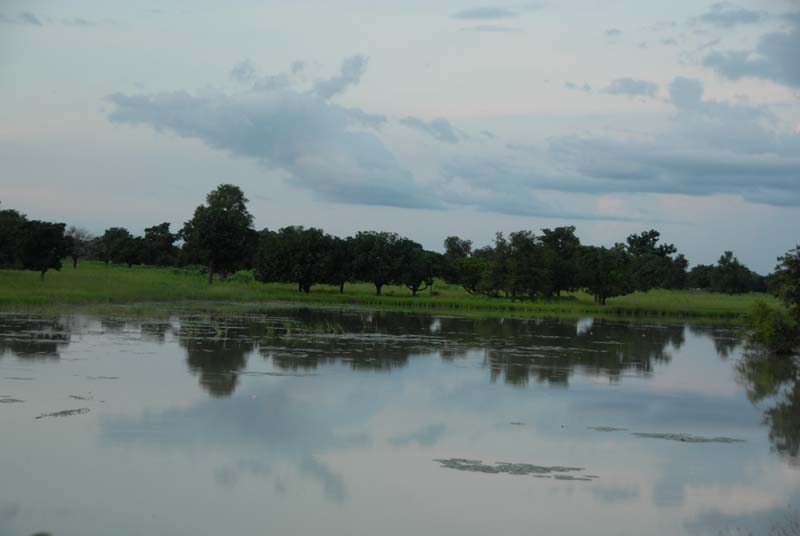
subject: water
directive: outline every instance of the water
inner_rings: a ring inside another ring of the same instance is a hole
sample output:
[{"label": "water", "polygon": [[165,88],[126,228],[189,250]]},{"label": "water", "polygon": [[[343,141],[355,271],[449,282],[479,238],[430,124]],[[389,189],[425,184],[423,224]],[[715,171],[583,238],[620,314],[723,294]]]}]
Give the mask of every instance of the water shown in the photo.
[{"label": "water", "polygon": [[765,531],[800,503],[800,393],[795,366],[745,358],[735,328],[581,320],[471,319],[390,313],[277,308],[245,315],[177,313],[166,319],[138,320],[72,315],[54,318],[0,315],[0,535],[28,535],[41,531],[59,535],[308,534],[348,535],[467,534],[717,534],[729,530]]}]

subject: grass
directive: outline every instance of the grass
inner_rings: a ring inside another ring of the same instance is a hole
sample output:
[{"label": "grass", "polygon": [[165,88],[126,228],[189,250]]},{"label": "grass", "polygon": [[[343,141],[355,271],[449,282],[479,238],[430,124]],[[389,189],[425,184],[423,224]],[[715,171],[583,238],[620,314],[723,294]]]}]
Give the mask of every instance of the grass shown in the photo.
[{"label": "grass", "polygon": [[66,265],[60,272],[50,271],[42,282],[37,272],[0,270],[0,309],[10,310],[31,309],[41,310],[89,306],[93,308],[123,304],[139,304],[140,309],[153,309],[164,303],[213,303],[221,306],[235,304],[254,304],[277,301],[402,309],[420,309],[465,313],[499,313],[523,316],[611,316],[684,318],[737,320],[743,318],[757,299],[776,304],[775,298],[765,294],[728,295],[701,291],[679,291],[655,290],[609,299],[606,306],[596,305],[588,294],[579,292],[549,301],[519,301],[468,294],[461,287],[437,282],[433,294],[425,292],[414,298],[405,287],[384,287],[382,297],[375,296],[373,285],[364,283],[345,285],[345,294],[340,294],[337,286],[315,285],[310,294],[301,294],[290,284],[264,284],[254,281],[248,273],[237,274],[226,281],[209,286],[202,274],[173,268],[108,266],[103,263],[84,261],[75,269]]}]

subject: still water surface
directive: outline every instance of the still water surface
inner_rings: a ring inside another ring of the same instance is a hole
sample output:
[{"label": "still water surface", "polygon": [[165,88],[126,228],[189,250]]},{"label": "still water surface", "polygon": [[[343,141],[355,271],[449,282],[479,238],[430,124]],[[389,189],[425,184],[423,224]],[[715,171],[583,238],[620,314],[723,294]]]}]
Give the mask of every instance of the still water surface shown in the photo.
[{"label": "still water surface", "polygon": [[346,535],[469,534],[716,534],[732,528],[762,533],[800,503],[800,391],[796,366],[745,358],[735,328],[674,324],[635,324],[587,319],[546,321],[457,318],[410,314],[301,309],[297,308],[238,315],[175,313],[169,319],[139,320],[72,315],[58,317],[0,316],[0,535],[25,536],[41,531],[59,535],[310,534]]}]

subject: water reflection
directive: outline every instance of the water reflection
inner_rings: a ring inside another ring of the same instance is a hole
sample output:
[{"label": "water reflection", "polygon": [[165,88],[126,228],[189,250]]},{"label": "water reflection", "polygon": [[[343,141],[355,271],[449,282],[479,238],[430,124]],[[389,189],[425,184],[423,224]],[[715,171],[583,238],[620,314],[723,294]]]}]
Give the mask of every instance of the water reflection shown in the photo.
[{"label": "water reflection", "polygon": [[252,322],[248,322],[241,318],[228,319],[217,316],[204,316],[206,317],[182,319],[178,333],[178,340],[181,347],[185,348],[187,355],[187,362],[190,372],[199,375],[200,384],[213,397],[229,397],[235,390],[238,383],[238,372],[246,367],[248,355],[255,349],[257,337],[261,332],[259,324]]},{"label": "water reflection", "polygon": [[[57,534],[111,533],[110,527],[149,523],[141,532],[156,533],[197,520],[186,532],[211,535],[227,530],[214,512],[223,511],[243,532],[306,533],[486,533],[501,526],[504,533],[523,534],[534,522],[541,533],[616,534],[623,518],[630,533],[652,533],[651,520],[658,517],[661,533],[717,534],[727,526],[753,527],[800,497],[796,474],[798,451],[798,364],[741,353],[735,328],[631,323],[596,320],[520,320],[302,309],[272,309],[249,314],[177,313],[163,319],[0,317],[0,397],[24,399],[24,403],[0,405],[4,436],[0,470],[15,486],[0,493],[0,524],[14,525],[9,534],[28,536],[45,522]],[[72,516],[59,515],[64,496],[35,488],[45,477],[55,491],[74,485],[83,500],[63,506]],[[575,478],[535,478],[529,474],[555,468],[585,467]],[[75,475],[104,475],[102,485],[81,486]],[[666,439],[735,437],[743,442],[666,441]],[[35,380],[30,382],[6,381],[15,367]],[[91,410],[55,418],[35,418],[80,407]],[[381,524],[393,515],[402,515],[402,522]],[[137,512],[117,506],[137,503]],[[186,503],[169,503],[179,495]]]},{"label": "water reflection", "polygon": [[747,351],[737,364],[738,380],[746,387],[748,398],[755,403],[764,408],[764,422],[769,428],[769,438],[775,449],[793,465],[800,465],[800,365],[797,358],[777,357],[768,355],[755,351]]},{"label": "water reflection", "polygon": [[71,327],[68,319],[56,317],[34,317],[10,315],[0,315],[0,357],[7,353],[11,354],[23,359],[59,359],[61,350],[71,342]]}]

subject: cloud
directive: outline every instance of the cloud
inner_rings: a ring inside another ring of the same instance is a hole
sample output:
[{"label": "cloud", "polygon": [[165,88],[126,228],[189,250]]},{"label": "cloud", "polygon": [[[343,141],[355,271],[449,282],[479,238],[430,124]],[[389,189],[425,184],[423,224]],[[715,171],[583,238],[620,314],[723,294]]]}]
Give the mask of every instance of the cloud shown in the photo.
[{"label": "cloud", "polygon": [[614,79],[605,90],[606,93],[618,95],[640,96],[655,97],[659,88],[658,84],[651,82],[642,80],[638,80],[628,77]]},{"label": "cloud", "polygon": [[253,64],[248,60],[244,60],[232,68],[230,72],[230,77],[235,80],[241,82],[250,82],[256,77],[256,70]]},{"label": "cloud", "polygon": [[707,24],[721,28],[731,28],[737,25],[757,23],[763,20],[767,17],[767,13],[763,11],[757,11],[740,8],[729,2],[723,1],[712,5],[709,11],[692,19],[695,22]]},{"label": "cloud", "polygon": [[481,32],[513,33],[520,32],[522,31],[521,28],[503,26],[495,25],[478,25],[474,26],[461,28],[462,31]]},{"label": "cloud", "polygon": [[[775,119],[766,108],[705,99],[702,84],[694,79],[676,78],[669,85],[669,102],[676,112],[668,129],[655,135],[630,137],[576,136],[553,137],[543,146],[508,144],[509,154],[453,158],[444,164],[442,174],[466,191],[483,192],[514,192],[504,212],[515,210],[537,192],[549,191],[579,194],[677,194],[701,196],[719,194],[737,195],[748,201],[779,206],[800,206],[800,136],[794,133],[775,130]],[[502,205],[504,201],[501,194],[484,200],[483,207]],[[533,209],[544,212],[549,207],[541,206]]]},{"label": "cloud", "polygon": [[43,26],[43,22],[36,16],[32,12],[24,11],[12,16],[0,14],[0,23],[16,24],[38,26]]},{"label": "cloud", "polygon": [[400,119],[399,122],[406,126],[427,134],[431,136],[436,140],[448,143],[459,143],[460,136],[447,119],[441,117],[435,118],[428,122],[416,117],[409,116]]},{"label": "cloud", "polygon": [[102,24],[114,24],[113,20],[107,19],[100,21],[91,20],[82,17],[64,18],[59,19],[48,17],[41,18],[29,11],[23,11],[13,15],[0,14],[0,23],[25,25],[41,27],[46,24],[59,23],[66,26],[81,27],[85,28]]},{"label": "cloud", "polygon": [[722,76],[732,80],[738,80],[744,78],[758,78],[773,81],[777,83],[796,88],[800,88],[800,61],[798,61],[798,52],[800,48],[800,12],[785,16],[792,26],[788,32],[774,32],[765,34],[761,36],[755,48],[751,50],[736,50],[724,52],[714,52],[706,56],[703,61],[704,65],[713,69]]},{"label": "cloud", "polygon": [[[465,138],[445,117],[428,120],[408,115],[395,120],[402,125],[444,143],[436,146],[438,164],[425,168],[424,180],[419,180],[405,163],[399,161],[384,142],[380,128],[389,120],[386,116],[335,104],[329,100],[332,89],[320,92],[319,82],[304,90],[296,80],[287,86],[259,87],[268,77],[256,77],[253,86],[237,93],[172,91],[165,93],[115,94],[108,97],[113,107],[108,119],[117,124],[141,125],[198,141],[234,156],[252,159],[279,172],[289,184],[310,192],[317,199],[342,203],[435,209],[458,207],[516,215],[581,219],[633,219],[640,217],[598,214],[588,196],[637,193],[697,195],[732,194],[753,202],[800,206],[800,135],[776,130],[779,121],[764,107],[706,99],[700,81],[678,77],[668,85],[668,103],[675,109],[670,126],[657,135],[559,136],[540,144],[523,143],[480,144],[465,153],[455,145]],[[627,78],[612,81],[607,90],[623,94],[653,96],[658,87],[649,82]],[[364,69],[360,59],[351,66],[344,64],[335,84],[337,91],[356,83]],[[591,86],[572,84],[577,89],[591,92]],[[252,78],[248,68],[243,77]],[[563,197],[565,193],[584,197]]]},{"label": "cloud", "polygon": [[441,205],[429,192],[417,185],[412,174],[401,165],[375,134],[354,128],[365,122],[379,122],[380,117],[332,104],[313,93],[281,89],[271,91],[234,94],[217,94],[194,95],[181,91],[166,93],[131,95],[119,93],[107,97],[114,107],[108,118],[118,124],[145,125],[157,130],[170,132],[185,138],[199,139],[210,147],[241,157],[252,158],[271,168],[285,171],[289,176],[290,183],[310,191],[319,199],[336,202],[423,208],[436,208]]},{"label": "cloud", "polygon": [[515,11],[504,8],[492,7],[479,7],[460,11],[459,11],[450,16],[451,18],[458,19],[501,19],[517,17],[519,13]]},{"label": "cloud", "polygon": [[348,87],[358,84],[366,69],[368,62],[368,57],[358,54],[345,59],[342,63],[340,73],[326,80],[318,81],[314,86],[314,92],[323,99],[328,99],[336,95],[344,92]]},{"label": "cloud", "polygon": [[388,442],[396,446],[405,446],[416,443],[422,446],[432,446],[439,441],[447,429],[444,423],[428,425],[418,430],[400,435],[396,435],[388,438]]},{"label": "cloud", "polygon": [[592,92],[591,86],[587,83],[580,85],[576,83],[570,81],[566,81],[563,86],[567,89],[578,91],[582,91],[588,93]]}]

